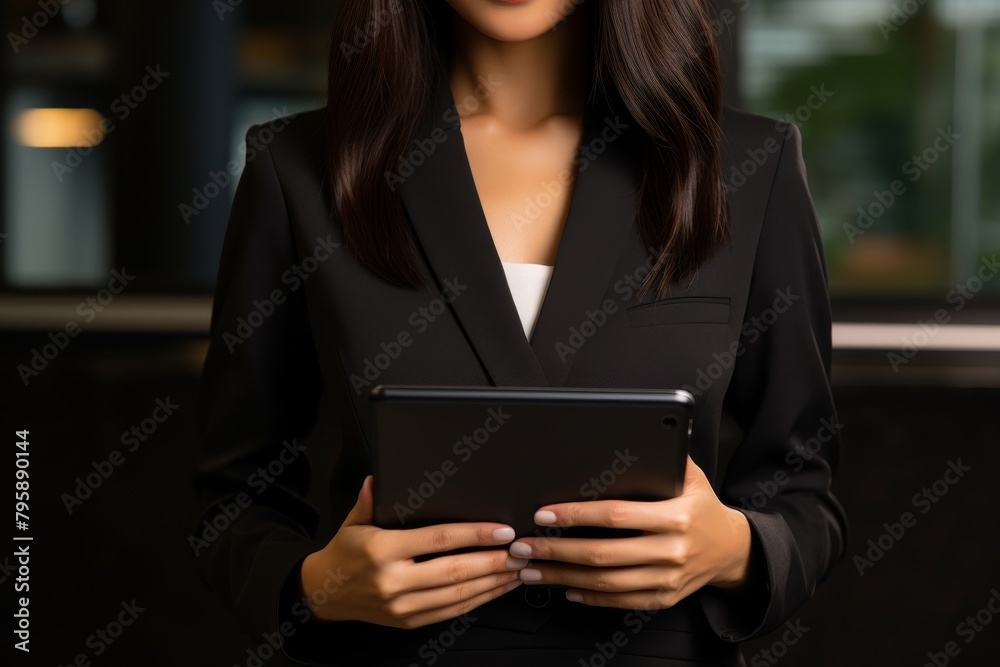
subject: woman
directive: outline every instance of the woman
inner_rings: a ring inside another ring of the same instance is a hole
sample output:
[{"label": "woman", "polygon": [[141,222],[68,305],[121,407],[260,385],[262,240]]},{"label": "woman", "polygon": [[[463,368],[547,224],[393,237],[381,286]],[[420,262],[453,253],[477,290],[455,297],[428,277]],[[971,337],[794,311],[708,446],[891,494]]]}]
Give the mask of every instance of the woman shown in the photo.
[{"label": "woman", "polygon": [[[233,206],[217,285],[202,397],[203,451],[198,481],[210,505],[194,548],[208,578],[259,643],[246,659],[266,657],[279,643],[287,656],[308,664],[601,665],[743,664],[738,643],[777,628],[804,602],[842,554],[846,519],[830,488],[840,438],[829,384],[830,312],[820,235],[805,179],[796,128],[721,107],[719,65],[706,4],[698,0],[447,0],[344,0],[337,15],[327,108],[249,130],[248,143],[261,148],[246,167]],[[659,504],[603,500],[539,507],[539,526],[612,526],[643,531],[630,538],[516,537],[500,524],[453,524],[393,532],[372,526],[367,390],[378,384],[687,388],[698,401],[683,496]],[[332,475],[310,486],[310,459],[332,461]],[[492,548],[426,560],[419,556],[465,546]]]}]

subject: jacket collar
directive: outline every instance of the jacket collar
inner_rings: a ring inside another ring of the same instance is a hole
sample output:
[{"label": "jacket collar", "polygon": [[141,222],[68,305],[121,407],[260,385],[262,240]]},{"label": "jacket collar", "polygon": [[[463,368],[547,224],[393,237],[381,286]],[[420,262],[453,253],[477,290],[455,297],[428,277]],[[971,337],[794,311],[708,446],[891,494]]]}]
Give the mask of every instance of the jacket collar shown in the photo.
[{"label": "jacket collar", "polygon": [[564,386],[575,355],[571,331],[587,320],[587,313],[599,310],[613,276],[612,272],[634,226],[639,179],[637,143],[638,127],[620,104],[616,111],[603,104],[589,107],[584,124],[583,142],[575,164],[577,175],[566,225],[559,245],[555,267],[530,343],[525,336],[479,199],[462,136],[460,119],[445,69],[439,68],[435,88],[433,115],[409,157],[412,171],[399,186],[401,198],[428,266],[440,290],[450,281],[464,287],[450,305],[493,386]]}]

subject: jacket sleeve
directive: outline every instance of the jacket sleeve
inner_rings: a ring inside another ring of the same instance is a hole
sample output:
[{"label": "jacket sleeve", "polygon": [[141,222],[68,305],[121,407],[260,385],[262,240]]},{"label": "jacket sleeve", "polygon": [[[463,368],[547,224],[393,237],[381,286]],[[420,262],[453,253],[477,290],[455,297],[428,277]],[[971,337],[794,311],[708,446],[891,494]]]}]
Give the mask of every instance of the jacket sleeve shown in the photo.
[{"label": "jacket sleeve", "polygon": [[748,594],[738,599],[711,587],[702,590],[701,602],[712,628],[721,639],[738,642],[766,634],[784,623],[811,595],[844,553],[847,528],[845,513],[830,489],[838,458],[840,431],[830,384],[831,315],[826,266],[816,212],[808,189],[798,128],[788,124],[759,239],[734,373],[725,398],[725,408],[743,432],[719,488],[721,501],[743,512],[751,525],[753,545],[751,562],[757,577]]},{"label": "jacket sleeve", "polygon": [[302,440],[314,424],[322,383],[306,310],[305,295],[281,281],[299,260],[270,150],[254,135],[263,128],[254,125],[246,137],[258,150],[249,153],[231,209],[214,296],[209,347],[199,395],[199,450],[194,483],[205,508],[189,540],[204,580],[224,601],[250,636],[261,643],[263,635],[273,636],[280,624],[279,603],[288,593],[287,583],[305,556],[323,546],[313,541],[319,516],[305,498],[310,472]]}]

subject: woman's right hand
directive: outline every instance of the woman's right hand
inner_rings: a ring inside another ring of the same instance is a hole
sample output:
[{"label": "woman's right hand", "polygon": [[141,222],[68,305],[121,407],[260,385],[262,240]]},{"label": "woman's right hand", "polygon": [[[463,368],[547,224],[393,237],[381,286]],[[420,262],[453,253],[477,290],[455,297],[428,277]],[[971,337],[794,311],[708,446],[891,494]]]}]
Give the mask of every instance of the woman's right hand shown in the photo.
[{"label": "woman's right hand", "polygon": [[[328,545],[306,557],[301,568],[301,582],[304,595],[313,602],[325,598],[322,604],[310,603],[316,621],[362,621],[386,626],[410,629],[454,618],[470,611],[521,585],[519,570],[527,565],[528,560],[514,558],[503,548],[442,556],[422,562],[414,561],[415,556],[474,546],[501,546],[510,543],[515,537],[512,527],[494,523],[456,523],[397,530],[381,529],[373,525],[372,475],[364,481],[356,504]],[[328,594],[313,596],[320,589]]]}]

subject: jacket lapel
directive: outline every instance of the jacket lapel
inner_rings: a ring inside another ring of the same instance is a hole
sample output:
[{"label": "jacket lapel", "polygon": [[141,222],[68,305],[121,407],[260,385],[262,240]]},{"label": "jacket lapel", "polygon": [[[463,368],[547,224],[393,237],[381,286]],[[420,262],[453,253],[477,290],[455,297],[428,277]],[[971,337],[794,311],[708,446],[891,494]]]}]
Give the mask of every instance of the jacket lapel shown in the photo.
[{"label": "jacket lapel", "polygon": [[526,340],[478,195],[469,163],[448,76],[439,69],[431,127],[420,136],[432,138],[433,152],[419,148],[423,162],[399,185],[401,198],[430,269],[440,288],[449,280],[468,287],[450,305],[492,384],[499,386],[561,386],[566,379],[574,354],[567,355],[559,345],[568,340],[570,328],[581,324],[588,310],[599,309],[612,278],[612,271],[634,225],[638,179],[637,158],[632,139],[638,130],[624,112],[620,117],[608,109],[591,107],[585,120],[583,147],[577,162],[578,171],[567,221],[559,246],[555,268],[530,343]]},{"label": "jacket lapel", "polygon": [[449,80],[442,70],[439,74],[431,129],[420,136],[430,139],[420,142],[425,149],[434,144],[433,151],[418,149],[426,158],[400,186],[402,200],[428,264],[440,287],[450,280],[466,287],[450,305],[492,384],[496,386],[546,386],[546,379],[525,336],[493,240],[483,213],[467,156]]},{"label": "jacket lapel", "polygon": [[578,170],[567,221],[559,246],[554,271],[531,341],[531,347],[551,386],[564,386],[576,354],[571,341],[571,328],[579,329],[588,318],[587,313],[601,310],[609,287],[616,279],[613,272],[628,240],[638,233],[635,222],[639,181],[640,154],[634,140],[640,130],[623,108],[617,112],[604,108],[591,110],[585,129],[581,152],[577,161]]}]

